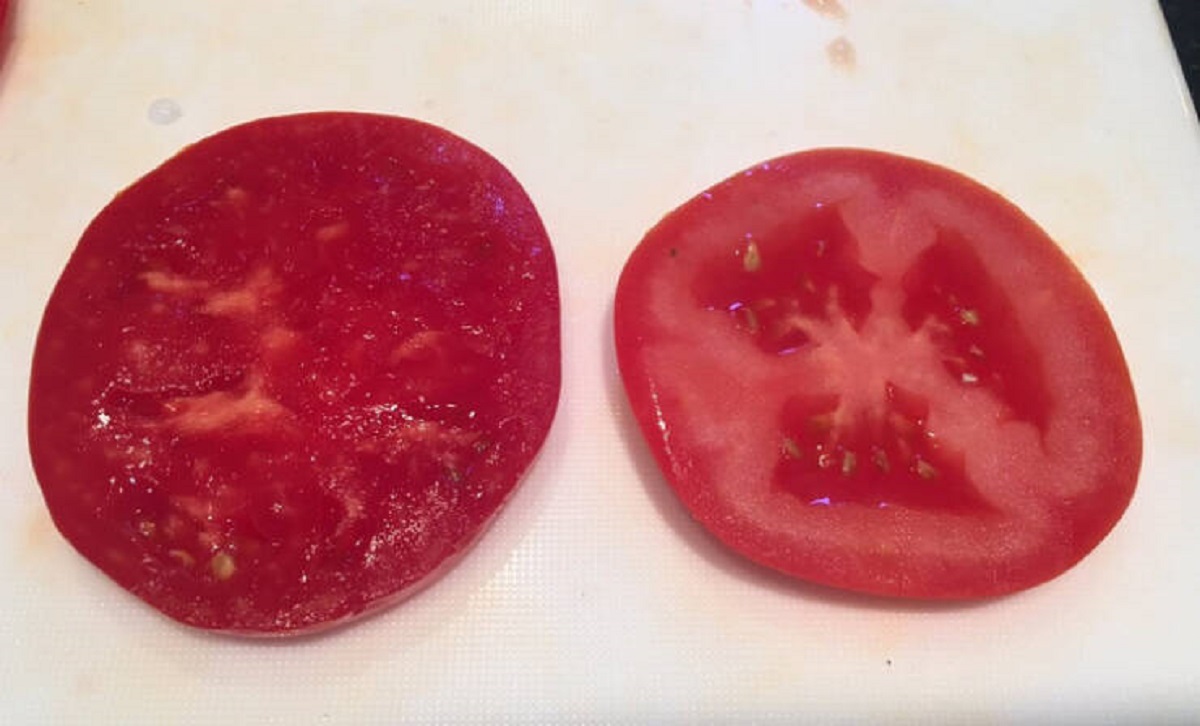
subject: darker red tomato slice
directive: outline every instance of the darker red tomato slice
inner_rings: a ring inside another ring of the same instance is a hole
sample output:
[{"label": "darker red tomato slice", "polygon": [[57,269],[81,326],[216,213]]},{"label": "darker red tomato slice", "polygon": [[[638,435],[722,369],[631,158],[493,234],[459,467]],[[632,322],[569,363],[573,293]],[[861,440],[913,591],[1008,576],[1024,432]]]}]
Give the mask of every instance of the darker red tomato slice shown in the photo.
[{"label": "darker red tomato slice", "polygon": [[635,416],[667,480],[693,515],[725,544],[756,562],[815,583],[888,596],[947,599],[993,596],[1029,587],[1063,573],[1097,545],[1121,516],[1132,496],[1141,460],[1141,430],[1134,394],[1118,341],[1096,296],[1069,260],[1034,223],[1001,197],[953,171],[869,150],[822,150],[788,156],[748,169],[686,203],[651,230],[623,269],[615,301],[615,335],[620,370]]},{"label": "darker red tomato slice", "polygon": [[0,63],[3,63],[9,41],[9,30],[8,25],[10,8],[9,7],[9,0],[0,0]]},{"label": "darker red tomato slice", "polygon": [[28,428],[34,465],[53,519],[70,543],[117,582],[171,617],[202,628],[268,634],[294,633],[344,620],[393,602],[454,560],[481,531],[512,491],[546,436],[557,402],[560,379],[559,304],[554,256],[538,215],[517,181],[487,153],[441,129],[410,120],[365,114],[321,113],[261,120],[232,128],[191,146],[120,194],[87,228],[49,300],[38,339],[32,373]]}]

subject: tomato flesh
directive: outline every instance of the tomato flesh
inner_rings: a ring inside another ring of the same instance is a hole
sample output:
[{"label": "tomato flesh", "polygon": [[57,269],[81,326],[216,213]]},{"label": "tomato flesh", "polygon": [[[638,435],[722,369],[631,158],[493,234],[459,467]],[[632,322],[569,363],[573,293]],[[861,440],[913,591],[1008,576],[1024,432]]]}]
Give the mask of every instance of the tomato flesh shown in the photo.
[{"label": "tomato flesh", "polygon": [[352,113],[322,113],[263,119],[221,132],[188,148],[120,194],[87,228],[47,304],[33,363],[29,416],[32,459],[52,517],[69,542],[117,582],[174,619],[203,628],[258,634],[290,634],[326,627],[391,603],[442,570],[467,548],[508,497],[548,433],[559,390],[558,291],[553,253],[534,208],[514,178],[485,152],[441,129],[407,119]]},{"label": "tomato flesh", "polygon": [[615,336],[622,377],[636,418],[670,485],[697,519],[721,540],[750,559],[807,580],[875,594],[921,598],[970,598],[1004,594],[1043,582],[1077,563],[1115,524],[1132,496],[1141,457],[1140,421],[1128,372],[1107,315],[1081,275],[1041,229],[998,195],[954,172],[914,160],[862,150],[820,150],[769,161],[730,178],[671,213],[639,244],[622,273],[615,304]]},{"label": "tomato flesh", "polygon": [[8,42],[8,28],[9,0],[0,0],[0,63],[2,63],[6,54]]}]

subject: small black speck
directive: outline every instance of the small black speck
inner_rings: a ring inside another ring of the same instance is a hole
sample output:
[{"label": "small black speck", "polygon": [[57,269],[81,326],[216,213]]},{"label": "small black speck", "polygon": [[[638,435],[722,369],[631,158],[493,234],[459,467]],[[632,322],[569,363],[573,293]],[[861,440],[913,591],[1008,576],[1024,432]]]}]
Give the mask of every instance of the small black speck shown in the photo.
[{"label": "small black speck", "polygon": [[669,249],[669,255],[673,258],[678,256],[678,249],[673,247]]},{"label": "small black speck", "polygon": [[890,658],[885,660],[885,664],[889,667],[891,667],[893,663],[892,658],[891,660]]}]

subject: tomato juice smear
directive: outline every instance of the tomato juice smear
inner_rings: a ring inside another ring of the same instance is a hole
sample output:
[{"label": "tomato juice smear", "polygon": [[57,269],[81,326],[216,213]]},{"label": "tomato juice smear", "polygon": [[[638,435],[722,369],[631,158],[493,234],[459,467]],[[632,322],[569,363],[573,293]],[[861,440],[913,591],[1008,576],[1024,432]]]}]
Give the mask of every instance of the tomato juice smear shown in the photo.
[{"label": "tomato juice smear", "polygon": [[1107,534],[1131,497],[1140,460],[1140,426],[1127,371],[1107,317],[1075,268],[1032,222],[990,191],[936,167],[871,152],[828,150],[787,157],[752,168],[704,193],[664,219],[631,256],[619,286],[616,319],[619,362],[638,419],[668,480],[696,517],[726,543],[756,561],[816,582],[879,594],[937,598],[981,597],[1031,586],[1068,568]]},{"label": "tomato juice smear", "polygon": [[200,627],[254,634],[310,632],[392,603],[457,559],[506,499],[546,435],[558,396],[558,294],[553,254],[536,212],[514,179],[494,160],[459,138],[419,122],[373,115],[329,113],[260,120],[222,132],[187,149],[119,195],[87,229],[48,305],[39,336],[31,384],[30,437],[35,467],[54,521],[76,548],[122,585],[172,617]]}]

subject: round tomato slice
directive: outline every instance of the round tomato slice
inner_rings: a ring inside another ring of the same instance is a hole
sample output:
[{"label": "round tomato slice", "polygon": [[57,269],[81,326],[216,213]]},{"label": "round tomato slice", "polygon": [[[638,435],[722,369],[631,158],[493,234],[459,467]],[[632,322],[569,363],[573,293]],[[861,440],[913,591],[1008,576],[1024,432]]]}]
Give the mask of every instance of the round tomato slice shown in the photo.
[{"label": "round tomato slice", "polygon": [[450,563],[474,540],[512,491],[548,433],[560,385],[559,301],[554,256],[535,208],[515,179],[486,152],[443,130],[411,120],[366,114],[320,113],[259,120],[223,131],[188,148],[117,196],[85,231],[47,305],[33,360],[28,429],[33,463],[51,514],[60,531],[82,554],[124,587],[173,618],[203,628],[261,634],[292,634],[342,621],[392,603]]},{"label": "round tomato slice", "polygon": [[807,581],[873,594],[928,599],[992,597],[1032,586],[1066,571],[1099,543],[1120,518],[1134,491],[1141,460],[1141,429],[1134,393],[1118,340],[1096,296],[1073,264],[1035,223],[995,193],[954,172],[919,161],[863,150],[816,150],[772,160],[742,172],[683,204],[648,233],[623,269],[615,300],[615,338],[620,370],[633,412],[669,484],[696,519],[725,544],[752,560]]}]

